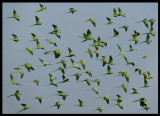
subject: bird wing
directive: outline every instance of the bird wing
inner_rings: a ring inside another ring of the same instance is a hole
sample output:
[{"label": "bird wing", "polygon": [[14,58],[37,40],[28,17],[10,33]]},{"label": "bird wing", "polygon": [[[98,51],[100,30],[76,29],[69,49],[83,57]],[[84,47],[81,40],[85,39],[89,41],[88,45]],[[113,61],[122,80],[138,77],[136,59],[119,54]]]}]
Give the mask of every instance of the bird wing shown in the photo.
[{"label": "bird wing", "polygon": [[111,70],[111,68],[108,64],[108,72],[112,71]]},{"label": "bird wing", "polygon": [[18,95],[16,95],[16,98],[19,102],[20,100],[20,96]]},{"label": "bird wing", "polygon": [[64,95],[62,97],[64,101],[66,98],[66,96]]},{"label": "bird wing", "polygon": [[33,55],[33,51],[29,50],[27,51],[32,55]]},{"label": "bird wing", "polygon": [[38,17],[36,16],[35,15],[36,23],[39,23],[40,21]]},{"label": "bird wing", "polygon": [[42,62],[40,63],[45,63],[44,60],[43,60],[39,58],[39,60]]},{"label": "bird wing", "polygon": [[69,10],[74,10],[74,8],[69,8]]},{"label": "bird wing", "polygon": [[138,91],[134,88],[132,88],[134,93]]},{"label": "bird wing", "polygon": [[91,21],[94,26],[95,28],[96,26],[96,24],[94,20]]},{"label": "bird wing", "polygon": [[82,100],[78,99],[78,100],[80,104],[80,107],[83,103]]},{"label": "bird wing", "polygon": [[93,58],[93,56],[92,52],[89,52],[90,57]]},{"label": "bird wing", "polygon": [[11,82],[15,80],[14,79],[12,75],[12,73],[10,74]]},{"label": "bird wing", "polygon": [[72,63],[73,66],[75,63],[75,62],[71,57],[70,59]]},{"label": "bird wing", "polygon": [[45,7],[41,4],[39,4],[41,8],[42,11]]},{"label": "bird wing", "polygon": [[122,54],[123,51],[119,45],[117,44],[118,47]]},{"label": "bird wing", "polygon": [[13,10],[13,14],[14,16],[17,15],[15,10]]},{"label": "bird wing", "polygon": [[91,37],[91,32],[88,28],[87,32],[87,36],[90,37]]},{"label": "bird wing", "polygon": [[123,87],[124,90],[127,94],[127,87]]},{"label": "bird wing", "polygon": [[133,49],[132,45],[129,45],[130,49]]},{"label": "bird wing", "polygon": [[66,79],[65,75],[63,73],[62,78],[64,82]]},{"label": "bird wing", "polygon": [[37,47],[40,47],[40,43],[37,39],[36,41]]},{"label": "bird wing", "polygon": [[125,73],[125,78],[128,83],[129,83],[129,73]]},{"label": "bird wing", "polygon": [[109,23],[111,20],[111,19],[107,17],[106,18],[108,21]]},{"label": "bird wing", "polygon": [[70,55],[74,53],[72,51],[68,46],[68,50]]},{"label": "bird wing", "polygon": [[122,10],[119,8],[118,7],[119,14],[122,14]]},{"label": "bird wing", "polygon": [[148,22],[145,21],[144,23],[147,28],[149,28]]},{"label": "bird wing", "polygon": [[24,107],[28,106],[27,105],[22,103],[21,105]]},{"label": "bird wing", "polygon": [[111,55],[110,54],[109,61],[111,64],[113,61],[113,59]]},{"label": "bird wing", "polygon": [[57,25],[52,24],[52,25],[54,29],[54,31],[57,31],[58,29]]},{"label": "bird wing", "polygon": [[117,15],[117,12],[115,8],[113,9],[114,15]]}]

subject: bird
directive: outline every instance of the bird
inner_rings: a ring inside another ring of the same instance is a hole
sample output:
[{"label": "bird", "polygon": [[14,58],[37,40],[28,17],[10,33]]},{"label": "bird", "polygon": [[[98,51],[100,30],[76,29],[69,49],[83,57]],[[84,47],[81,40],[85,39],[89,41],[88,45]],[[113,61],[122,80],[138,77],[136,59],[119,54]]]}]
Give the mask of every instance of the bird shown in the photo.
[{"label": "bird", "polygon": [[118,55],[121,55],[125,56],[124,52],[118,44],[117,45],[121,53]]},{"label": "bird", "polygon": [[147,18],[144,19],[140,21],[135,23],[139,23],[143,22],[146,27],[149,28],[149,23],[148,25],[149,20],[147,20]]},{"label": "bird", "polygon": [[54,78],[51,73],[49,73],[50,81],[50,82],[57,79],[58,78]]},{"label": "bird", "polygon": [[16,12],[15,8],[13,11],[13,16],[11,17],[6,17],[9,18],[14,18],[18,21],[20,21],[19,17],[20,17]]},{"label": "bird", "polygon": [[76,56],[68,46],[68,49],[69,55],[67,56],[64,57],[76,57]]},{"label": "bird", "polygon": [[68,94],[62,91],[56,91],[59,93],[56,95],[61,96],[62,96],[62,99],[65,100],[68,95]]},{"label": "bird", "polygon": [[95,18],[90,18],[84,22],[90,21],[93,25],[95,27],[96,27]]},{"label": "bird", "polygon": [[141,58],[147,59],[151,57],[149,56],[145,56]]},{"label": "bird", "polygon": [[91,78],[92,76],[92,72],[91,74],[92,70],[88,70],[84,72],[82,72],[88,74]]},{"label": "bird", "polygon": [[114,35],[108,38],[119,37],[120,36],[119,32],[114,28],[113,27]]},{"label": "bird", "polygon": [[22,111],[30,109],[32,107],[28,107],[27,104],[22,104],[24,103],[21,104],[24,108],[18,112],[22,112]]},{"label": "bird", "polygon": [[84,105],[82,100],[78,99],[79,103],[79,105],[74,105],[77,106],[81,107],[86,106]]},{"label": "bird", "polygon": [[52,107],[57,106],[57,109],[59,109],[61,105],[64,105],[62,103],[58,102],[56,102],[55,105],[51,106]]},{"label": "bird", "polygon": [[83,60],[81,60],[78,62],[76,63],[81,63],[82,66],[85,71],[87,61]]},{"label": "bird", "polygon": [[144,79],[147,79],[148,72],[142,72],[144,73],[140,73],[143,75]]},{"label": "bird", "polygon": [[116,23],[114,22],[108,17],[105,18],[108,20],[107,26],[108,25]]},{"label": "bird", "polygon": [[57,64],[62,63],[63,66],[66,70],[66,63],[69,61],[65,60],[61,60],[60,62],[56,63]]},{"label": "bird", "polygon": [[124,28],[127,33],[127,31],[129,26],[128,25],[124,25],[118,28]]},{"label": "bird", "polygon": [[76,12],[77,10],[73,8],[69,8],[70,11],[65,14],[69,13],[73,13],[72,14]]},{"label": "bird", "polygon": [[121,103],[124,99],[122,99],[122,98],[119,94],[115,94],[117,95],[117,100],[116,98],[117,103]]},{"label": "bird", "polygon": [[101,40],[101,39],[98,35],[97,43],[98,41],[98,46],[104,47],[103,46],[103,44],[106,48],[107,46],[107,41]]},{"label": "bird", "polygon": [[43,54],[47,55],[45,54],[50,54],[51,52],[55,53],[53,52],[55,51],[47,51],[43,53]]},{"label": "bird", "polygon": [[126,80],[129,84],[129,77],[130,73],[128,73],[125,71],[119,71],[119,73],[121,73],[122,78],[124,75]]},{"label": "bird", "polygon": [[6,97],[8,97],[15,96],[18,101],[20,101],[20,95],[21,95],[23,94],[18,91],[20,90],[15,90],[17,91],[13,94]]},{"label": "bird", "polygon": [[57,45],[55,41],[52,41],[48,39],[45,40],[49,42],[47,43],[53,44],[56,48],[57,46]]},{"label": "bird", "polygon": [[151,87],[148,83],[147,79],[144,78],[144,86],[142,87],[139,88],[146,88]]},{"label": "bird", "polygon": [[75,68],[81,70],[81,69],[77,63],[71,58],[70,58],[72,65],[72,66],[66,68]]},{"label": "bird", "polygon": [[141,74],[141,70],[143,69],[139,68],[135,68],[134,72],[135,74],[138,70],[139,74]]},{"label": "bird", "polygon": [[55,53],[52,53],[56,55],[55,56],[56,59],[59,58],[62,52],[62,51],[58,49],[53,51]]},{"label": "bird", "polygon": [[112,72],[111,68],[108,64],[107,69],[108,72],[102,75],[114,74],[114,72]]},{"label": "bird", "polygon": [[55,34],[60,40],[61,38],[60,33],[62,32],[58,31],[51,31],[53,32],[49,32],[49,34]]},{"label": "bird", "polygon": [[12,85],[12,84],[16,85],[20,85],[21,86],[18,82],[19,81],[15,81],[13,75],[12,77],[12,73],[10,73],[11,83],[7,85]]},{"label": "bird", "polygon": [[113,17],[118,17],[119,15],[116,10],[117,9],[113,8],[113,13],[114,13]]},{"label": "bird", "polygon": [[107,102],[105,103],[109,104],[109,97],[111,96],[102,96],[104,97],[100,97],[98,98],[102,98]]},{"label": "bird", "polygon": [[94,40],[94,39],[90,30],[88,28],[87,33],[88,34],[83,33],[84,36],[79,36],[77,37],[84,38],[86,39],[82,41],[82,43],[87,41]]},{"label": "bird", "polygon": [[135,46],[138,42],[139,40],[136,36],[135,38],[133,34],[132,33],[133,39],[127,40],[130,41],[134,41],[135,42]]},{"label": "bird", "polygon": [[28,51],[32,56],[33,54],[33,50],[35,49],[31,48],[27,48],[23,51]]},{"label": "bird", "polygon": [[68,75],[71,76],[76,76],[76,81],[78,81],[80,76],[82,76],[82,74],[78,73],[76,73],[72,75]]},{"label": "bird", "polygon": [[150,41],[150,37],[149,32],[146,37],[146,40],[144,41],[139,43],[139,44],[144,43],[150,44],[152,41],[151,39]]},{"label": "bird", "polygon": [[118,7],[119,14],[118,15],[123,17],[127,17],[125,15],[127,14],[123,13],[121,9],[119,8]]},{"label": "bird", "polygon": [[153,36],[154,38],[156,34],[156,33],[153,28],[154,27],[151,27],[149,32],[147,33],[143,33],[143,36],[145,34],[149,34]]},{"label": "bird", "polygon": [[146,109],[144,110],[148,111],[150,109],[151,109],[147,104],[144,104],[144,108],[142,110]]},{"label": "bird", "polygon": [[53,80],[50,79],[50,84],[47,85],[53,85],[57,87],[59,86],[57,85],[58,83]]},{"label": "bird", "polygon": [[134,88],[132,88],[133,92],[133,93],[130,94],[139,94],[139,92]]},{"label": "bird", "polygon": [[119,106],[123,111],[123,103],[121,102],[116,104],[115,105]]},{"label": "bird", "polygon": [[41,80],[36,79],[32,81],[35,83],[36,83],[37,87],[39,85],[39,81]]},{"label": "bird", "polygon": [[61,30],[56,26],[58,25],[53,24],[52,25],[54,29],[52,32],[60,32]]},{"label": "bird", "polygon": [[62,78],[63,80],[60,82],[59,83],[71,82],[70,81],[70,80],[66,78],[66,77],[63,73]]},{"label": "bird", "polygon": [[36,12],[46,11],[48,9],[41,4],[39,4],[41,8],[41,10],[37,10]]},{"label": "bird", "polygon": [[38,41],[39,40],[35,34],[33,33],[31,33],[31,34],[33,38],[34,39],[29,41]]},{"label": "bird", "polygon": [[122,87],[124,89],[125,93],[127,93],[127,89],[128,85],[123,84],[120,86],[116,88],[118,88]]},{"label": "bird", "polygon": [[[88,45],[91,46],[95,47],[96,50],[98,50],[98,48],[100,45],[99,46],[96,40],[93,40],[93,44]],[[101,43],[100,41],[99,43]],[[103,46],[103,45],[102,44],[102,46]]]},{"label": "bird", "polygon": [[91,59],[92,58],[93,60],[93,56],[94,50],[92,50],[89,48],[87,49],[89,50],[84,53],[89,53]]},{"label": "bird", "polygon": [[96,53],[96,58],[100,57],[99,56],[99,50],[95,50],[92,52]]},{"label": "bird", "polygon": [[65,68],[63,67],[59,67],[58,69],[53,72],[60,70],[61,70],[62,73],[65,74]]},{"label": "bird", "polygon": [[24,71],[20,68],[13,68],[17,70],[18,71],[14,73],[20,73],[21,75],[21,79],[22,79],[24,75]]},{"label": "bird", "polygon": [[96,79],[91,82],[96,82],[99,87],[101,80],[97,79]]},{"label": "bird", "polygon": [[37,23],[30,26],[42,25],[43,24],[37,16],[35,16],[36,22]]},{"label": "bird", "polygon": [[43,65],[39,65],[42,66],[53,65],[49,63],[48,63],[43,60],[39,58],[39,59],[42,64]]},{"label": "bird", "polygon": [[140,102],[140,106],[144,107],[145,106],[145,102],[148,101],[144,98],[141,98],[132,102],[138,102],[139,101]]},{"label": "bird", "polygon": [[11,39],[8,39],[16,42],[20,41],[20,40],[17,35],[13,34],[11,35],[15,38]]},{"label": "bird", "polygon": [[157,19],[150,19],[149,22],[150,22],[150,26],[153,27],[153,25],[156,20]]},{"label": "bird", "polygon": [[93,88],[89,90],[93,90],[96,94],[99,94],[98,89],[99,88]]},{"label": "bird", "polygon": [[132,34],[134,38],[135,37],[140,37],[140,33],[135,30],[134,29],[134,34]]},{"label": "bird", "polygon": [[99,107],[95,110],[99,110],[97,111],[102,112],[104,108],[100,107]]},{"label": "bird", "polygon": [[41,105],[42,101],[42,96],[38,96],[34,98],[37,99],[38,99],[38,100]]},{"label": "bird", "polygon": [[115,63],[113,63],[113,59],[111,55],[109,57],[109,62],[106,64],[115,65]]},{"label": "bird", "polygon": [[20,65],[25,67],[26,69],[27,67],[28,72],[31,72],[29,71],[34,70],[34,69],[32,65],[33,64],[27,63],[25,63],[24,65]]},{"label": "bird", "polygon": [[90,85],[90,81],[91,83],[92,79],[86,79],[78,82],[84,82],[85,81],[89,87]]},{"label": "bird", "polygon": [[36,41],[37,47],[34,49],[41,49],[45,50],[43,46],[41,46],[39,41],[37,39]]},{"label": "bird", "polygon": [[133,46],[129,44],[129,46],[130,50],[126,52],[134,51],[138,49],[134,48],[133,47]]},{"label": "bird", "polygon": [[151,72],[147,71],[148,76],[149,77],[145,79],[153,79],[153,78],[150,73]]}]

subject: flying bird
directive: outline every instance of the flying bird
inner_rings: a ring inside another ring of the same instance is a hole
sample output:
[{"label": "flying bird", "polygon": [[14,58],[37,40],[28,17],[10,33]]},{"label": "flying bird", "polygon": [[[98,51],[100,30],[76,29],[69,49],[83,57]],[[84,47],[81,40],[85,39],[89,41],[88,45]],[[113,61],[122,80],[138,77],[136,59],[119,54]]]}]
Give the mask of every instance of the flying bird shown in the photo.
[{"label": "flying bird", "polygon": [[92,76],[92,72],[91,74],[92,70],[88,70],[84,72],[82,72],[88,74],[91,78]]},{"label": "flying bird", "polygon": [[97,79],[96,79],[91,82],[96,82],[99,87],[101,80]]},{"label": "flying bird", "polygon": [[46,11],[48,9],[41,4],[39,4],[41,8],[41,10],[37,10],[36,12]]},{"label": "flying bird", "polygon": [[86,79],[78,82],[84,82],[85,81],[89,87],[90,85],[90,81],[91,83],[92,79]]},{"label": "flying bird", "polygon": [[56,102],[56,104],[50,107],[55,107],[56,105],[58,110],[62,104],[63,105],[62,103],[58,102]]},{"label": "flying bird", "polygon": [[82,76],[82,74],[78,73],[76,73],[72,75],[68,75],[71,76],[75,76],[76,77],[76,81],[78,81],[80,76]]},{"label": "flying bird", "polygon": [[56,63],[57,64],[62,63],[63,66],[66,70],[66,63],[69,61],[65,60],[61,60],[60,62]]},{"label": "flying bird", "polygon": [[84,22],[90,21],[93,25],[95,27],[96,27],[95,18],[90,18]]},{"label": "flying bird", "polygon": [[68,46],[68,49],[69,55],[67,56],[64,57],[75,57],[76,56]]},{"label": "flying bird", "polygon": [[19,17],[20,17],[16,12],[15,8],[13,11],[13,16],[11,17],[6,17],[9,18],[14,18],[18,21],[20,21]]},{"label": "flying bird", "polygon": [[105,103],[109,104],[109,97],[111,96],[102,96],[104,97],[100,97],[98,98],[102,98],[107,102]]},{"label": "flying bird", "polygon": [[62,52],[62,51],[58,49],[53,51],[55,53],[52,53],[56,55],[55,56],[56,59],[59,58]]},{"label": "flying bird", "polygon": [[21,95],[23,94],[18,91],[20,90],[15,90],[17,91],[13,94],[6,97],[8,97],[15,96],[18,101],[20,101],[20,95]]},{"label": "flying bird", "polygon": [[139,74],[141,74],[141,70],[143,69],[139,68],[135,68],[134,72],[135,74],[138,70]]},{"label": "flying bird", "polygon": [[111,67],[108,65],[107,69],[107,73],[106,73],[102,75],[114,74],[114,72],[112,72]]},{"label": "flying bird", "polygon": [[147,71],[148,76],[149,77],[145,79],[153,79],[153,78],[150,73],[151,72]]},{"label": "flying bird", "polygon": [[149,44],[153,41],[149,39],[151,38],[150,37],[149,32],[146,37],[146,40],[142,42],[138,43],[140,44],[141,43],[145,43]]},{"label": "flying bird", "polygon": [[128,25],[124,25],[118,28],[124,28],[127,33],[127,31],[129,26]]},{"label": "flying bird", "polygon": [[62,78],[63,80],[60,82],[59,83],[71,82],[70,81],[70,80],[66,78],[66,77],[63,73]]},{"label": "flying bird", "polygon": [[49,63],[48,63],[43,60],[39,58],[39,59],[42,64],[43,65],[39,65],[42,66],[53,65]]},{"label": "flying bird", "polygon": [[42,96],[38,96],[34,98],[37,99],[41,105],[42,101]]},{"label": "flying bird", "polygon": [[93,90],[96,94],[99,94],[98,89],[99,88],[93,88],[89,90]]},{"label": "flying bird", "polygon": [[81,107],[86,106],[84,105],[82,100],[78,99],[79,103],[79,105],[74,105],[77,106]]},{"label": "flying bird", "polygon": [[115,105],[119,106],[123,111],[123,103],[121,102],[116,104]]},{"label": "flying bird", "polygon": [[147,104],[144,104],[144,108],[142,110],[146,109],[144,110],[148,111],[150,109],[151,109]]},{"label": "flying bird", "polygon": [[127,89],[128,85],[123,84],[120,86],[116,88],[118,88],[122,87],[124,89],[125,93],[127,93]]},{"label": "flying bird", "polygon": [[80,61],[76,63],[81,63],[82,66],[85,71],[86,63],[88,62],[84,60],[80,60]]},{"label": "flying bird", "polygon": [[28,51],[32,56],[33,54],[33,50],[35,49],[31,48],[27,48],[23,51]]},{"label": "flying bird", "polygon": [[55,41],[52,41],[48,39],[45,40],[49,42],[47,43],[53,44],[56,48],[57,46],[57,45]]},{"label": "flying bird", "polygon": [[70,11],[65,14],[69,13],[73,13],[72,14],[77,11],[77,10],[73,8],[69,8]]},{"label": "flying bird", "polygon": [[65,68],[63,67],[59,67],[58,69],[53,72],[60,70],[61,70],[62,73],[65,74]]},{"label": "flying bird", "polygon": [[134,49],[132,45],[129,45],[130,50],[128,52],[137,50],[135,47]]},{"label": "flying bird", "polygon": [[108,38],[119,37],[120,36],[119,32],[114,28],[113,27],[114,35],[111,37]]},{"label": "flying bird", "polygon": [[132,88],[133,92],[133,93],[130,94],[139,94],[139,92],[134,88]]},{"label": "flying bird", "polygon": [[150,26],[153,27],[153,25],[156,20],[157,19],[150,19],[149,22],[150,22]]},{"label": "flying bird", "polygon": [[123,17],[127,17],[125,15],[127,14],[123,13],[121,9],[119,8],[118,7],[119,14],[118,15]]},{"label": "flying bird", "polygon": [[71,58],[70,59],[72,64],[73,65],[67,68],[75,68],[81,70],[81,69],[77,63]]},{"label": "flying bird", "polygon": [[32,81],[35,83],[36,83],[37,87],[39,85],[39,81],[41,80],[36,79]]},{"label": "flying bird", "polygon": [[156,34],[156,33],[153,28],[154,27],[151,27],[149,32],[147,33],[143,33],[143,36],[145,34],[149,34],[153,36],[154,38]]},{"label": "flying bird", "polygon": [[68,94],[62,91],[56,91],[59,93],[56,95],[61,96],[62,96],[62,99],[65,100],[68,95]]},{"label": "flying bird", "polygon": [[116,9],[114,7],[113,12],[114,13],[113,17],[116,17],[120,15],[118,14]]},{"label": "flying bird", "polygon": [[113,63],[113,59],[111,55],[109,57],[109,62],[106,64],[115,65],[115,63]]},{"label": "flying bird", "polygon": [[149,20],[147,20],[147,18],[144,19],[140,21],[135,23],[139,23],[143,22],[146,27],[149,28],[149,23],[148,25]]},{"label": "flying bird", "polygon": [[84,53],[89,53],[90,57],[90,58],[94,58],[93,57],[94,50],[92,50],[89,48],[87,49],[89,50]]},{"label": "flying bird", "polygon": [[30,26],[42,25],[43,24],[37,16],[35,16],[36,22],[37,23]]},{"label": "flying bird", "polygon": [[41,46],[39,40],[36,40],[37,47],[34,49],[41,49],[45,50],[43,46]]},{"label": "flying bird", "polygon": [[11,83],[7,85],[12,85],[12,84],[16,85],[20,85],[21,86],[18,82],[19,81],[15,81],[13,75],[12,77],[12,73],[10,74],[11,82]]},{"label": "flying bird", "polygon": [[26,63],[24,65],[20,65],[25,67],[26,69],[27,67],[28,72],[30,72],[30,71],[35,69],[33,68],[32,64]]},{"label": "flying bird", "polygon": [[108,20],[107,26],[108,25],[116,23],[114,22],[108,17],[105,18]]},{"label": "flying bird", "polygon": [[20,40],[17,35],[13,34],[11,35],[15,38],[11,39],[8,39],[16,42],[20,41]]},{"label": "flying bird", "polygon": [[20,68],[13,68],[17,70],[18,71],[14,73],[20,73],[21,75],[21,79],[22,79],[24,75],[24,71]]},{"label": "flying bird", "polygon": [[90,30],[88,28],[87,33],[88,34],[83,33],[84,36],[79,36],[80,38],[84,38],[86,39],[81,42],[91,41],[89,40],[94,40],[94,37],[93,39],[92,34]]},{"label": "flying bird", "polygon": [[151,57],[149,56],[145,56],[141,58],[147,59]]},{"label": "flying bird", "polygon": [[24,108],[18,112],[22,112],[22,111],[30,109],[32,107],[28,107],[27,104],[22,104],[24,103],[21,104]]},{"label": "flying bird", "polygon": [[33,33],[31,33],[31,34],[33,38],[34,39],[29,41],[38,41],[39,40],[35,34]]},{"label": "flying bird", "polygon": [[95,110],[99,110],[97,111],[102,112],[104,108],[100,107],[99,107]]},{"label": "flying bird", "polygon": [[139,101],[140,102],[140,106],[144,107],[145,106],[145,102],[148,101],[144,98],[141,98],[132,102],[138,102]]}]

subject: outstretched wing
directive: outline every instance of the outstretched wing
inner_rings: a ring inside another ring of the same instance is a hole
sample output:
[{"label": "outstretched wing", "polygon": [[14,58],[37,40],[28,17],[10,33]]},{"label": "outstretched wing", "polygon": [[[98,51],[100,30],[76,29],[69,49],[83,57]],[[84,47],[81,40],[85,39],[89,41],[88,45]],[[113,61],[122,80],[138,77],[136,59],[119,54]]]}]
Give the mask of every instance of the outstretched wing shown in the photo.
[{"label": "outstretched wing", "polygon": [[45,7],[41,4],[39,4],[41,8],[42,11]]},{"label": "outstretched wing", "polygon": [[82,100],[78,99],[78,100],[80,104],[80,107],[83,103]]},{"label": "outstretched wing", "polygon": [[111,70],[111,68],[108,64],[108,72],[112,71]]},{"label": "outstretched wing", "polygon": [[40,21],[38,17],[36,16],[35,15],[36,23],[39,23]]},{"label": "outstretched wing", "polygon": [[68,47],[69,54],[73,54],[72,50]]},{"label": "outstretched wing", "polygon": [[12,72],[10,75],[11,81],[14,81],[14,79],[12,75]]},{"label": "outstretched wing", "polygon": [[113,59],[111,55],[110,54],[109,61],[111,64],[113,61]]},{"label": "outstretched wing", "polygon": [[43,60],[39,58],[39,60],[43,63],[45,63],[44,60]]},{"label": "outstretched wing", "polygon": [[87,32],[87,36],[89,36],[90,38],[91,34],[91,32],[88,28]]},{"label": "outstretched wing", "polygon": [[117,15],[117,12],[115,8],[113,9],[114,15]]},{"label": "outstretched wing", "polygon": [[96,26],[96,24],[94,20],[91,21],[94,26],[95,28]]}]

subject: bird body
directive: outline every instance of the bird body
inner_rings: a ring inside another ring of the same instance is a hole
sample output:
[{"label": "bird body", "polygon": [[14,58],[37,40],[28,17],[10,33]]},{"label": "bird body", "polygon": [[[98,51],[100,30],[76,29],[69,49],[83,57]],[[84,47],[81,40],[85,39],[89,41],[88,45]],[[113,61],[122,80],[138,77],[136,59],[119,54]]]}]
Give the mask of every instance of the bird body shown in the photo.
[{"label": "bird body", "polygon": [[114,72],[112,72],[111,67],[108,65],[107,69],[107,73],[103,74],[105,75],[110,74],[114,74]]},{"label": "bird body", "polygon": [[44,51],[44,47],[40,45],[40,44],[39,40],[36,40],[37,47],[34,49],[43,49]]},{"label": "bird body", "polygon": [[151,57],[149,56],[144,56],[143,58],[147,59]]},{"label": "bird body", "polygon": [[122,87],[124,89],[125,93],[127,93],[127,89],[128,85],[123,84],[117,88]]},{"label": "bird body", "polygon": [[66,13],[72,13],[72,14],[77,11],[77,10],[73,8],[69,8],[70,11]]},{"label": "bird body", "polygon": [[109,104],[109,97],[111,96],[102,96],[104,97],[100,97],[98,98],[102,98],[107,102],[105,103]]},{"label": "bird body", "polygon": [[62,51],[58,49],[53,51],[55,55],[56,60],[58,58],[59,58],[62,52]]},{"label": "bird body", "polygon": [[43,66],[52,65],[50,64],[39,58],[39,59],[42,64],[41,66]]},{"label": "bird body", "polygon": [[39,85],[39,81],[41,81],[36,79],[32,81],[35,83],[36,83],[37,87]]},{"label": "bird body", "polygon": [[69,95],[68,94],[62,91],[56,91],[59,93],[56,95],[62,96],[62,99],[65,100],[67,98],[65,97]]},{"label": "bird body", "polygon": [[124,17],[125,17],[126,14],[122,12],[123,11],[119,8],[118,7],[119,14],[117,15]]},{"label": "bird body", "polygon": [[95,110],[99,110],[97,111],[102,112],[104,108],[100,107],[99,107]]},{"label": "bird body", "polygon": [[55,41],[52,41],[48,39],[45,39],[49,42],[47,43],[53,44],[56,48],[57,46],[57,45]]},{"label": "bird body", "polygon": [[69,68],[75,68],[81,70],[81,69],[77,63],[71,58],[70,59],[72,63],[72,66],[68,67]]},{"label": "bird body", "polygon": [[56,70],[55,71],[61,70],[62,73],[65,74],[65,68],[64,67],[60,67]]},{"label": "bird body", "polygon": [[148,22],[150,21],[146,19],[148,18],[146,18],[144,19],[139,22],[136,23],[138,23],[143,22],[146,27],[149,28]]},{"label": "bird body", "polygon": [[62,60],[59,62],[55,64],[62,63],[63,66],[66,70],[66,63],[69,61],[65,60]]},{"label": "bird body", "polygon": [[21,95],[23,94],[18,91],[20,90],[15,90],[17,91],[13,94],[6,97],[15,96],[18,101],[20,101],[20,95]]},{"label": "bird body", "polygon": [[145,102],[148,101],[144,98],[141,98],[132,102],[136,102],[139,101],[140,102],[140,106],[144,107],[145,106]]},{"label": "bird body", "polygon": [[72,75],[68,75],[71,76],[76,76],[76,81],[78,81],[80,76],[82,76],[82,74],[78,73],[76,73]]}]

